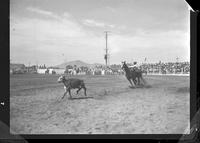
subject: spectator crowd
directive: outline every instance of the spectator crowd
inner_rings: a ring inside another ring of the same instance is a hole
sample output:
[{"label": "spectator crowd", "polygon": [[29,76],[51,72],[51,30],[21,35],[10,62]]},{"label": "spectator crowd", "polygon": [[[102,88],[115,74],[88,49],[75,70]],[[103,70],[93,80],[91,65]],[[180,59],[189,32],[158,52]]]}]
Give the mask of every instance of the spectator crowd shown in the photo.
[{"label": "spectator crowd", "polygon": [[[100,65],[93,67],[89,67],[83,66],[79,67],[75,65],[67,65],[65,69],[63,69],[52,67],[46,67],[45,65],[41,66],[34,66],[26,67],[22,64],[11,64],[10,69],[10,73],[36,73],[60,74],[64,74],[77,75],[109,75],[120,74],[124,74],[124,72],[121,67],[121,64],[114,64],[107,67],[102,65]],[[139,68],[143,71],[148,74],[189,74],[190,72],[190,63],[188,62],[170,62],[164,63],[161,62],[157,63],[145,63],[139,64]],[[134,64],[132,63],[127,63],[127,65],[131,67]]]},{"label": "spectator crowd", "polygon": [[172,63],[172,62],[163,63],[159,62],[160,63],[146,63],[141,64],[140,68],[143,70],[147,71],[147,73],[154,73],[169,74],[189,74],[190,72],[190,63],[188,62],[176,62]]}]

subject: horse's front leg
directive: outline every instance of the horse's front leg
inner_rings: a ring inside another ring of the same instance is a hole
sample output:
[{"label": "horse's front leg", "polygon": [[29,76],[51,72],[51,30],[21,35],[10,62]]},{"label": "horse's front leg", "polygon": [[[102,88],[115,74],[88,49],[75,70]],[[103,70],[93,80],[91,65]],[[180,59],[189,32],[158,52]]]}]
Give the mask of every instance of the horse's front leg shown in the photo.
[{"label": "horse's front leg", "polygon": [[138,78],[138,85],[140,85],[140,77],[136,77]]},{"label": "horse's front leg", "polygon": [[137,85],[137,80],[136,79],[132,79],[135,85]]},{"label": "horse's front leg", "polygon": [[132,81],[131,83],[131,79],[128,79],[128,80],[130,83],[132,87],[134,87]]}]

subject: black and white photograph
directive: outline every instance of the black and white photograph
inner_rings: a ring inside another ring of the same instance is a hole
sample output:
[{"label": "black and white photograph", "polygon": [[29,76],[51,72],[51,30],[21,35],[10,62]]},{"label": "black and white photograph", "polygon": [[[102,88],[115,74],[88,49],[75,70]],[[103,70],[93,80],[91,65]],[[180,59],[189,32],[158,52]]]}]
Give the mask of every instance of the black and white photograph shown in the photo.
[{"label": "black and white photograph", "polygon": [[11,134],[41,135],[50,134],[63,134],[67,135],[76,134],[85,134],[89,135],[100,134],[189,134],[190,130],[190,51],[190,6],[183,0],[10,0],[9,28],[10,36],[9,42],[10,46],[10,129]]}]

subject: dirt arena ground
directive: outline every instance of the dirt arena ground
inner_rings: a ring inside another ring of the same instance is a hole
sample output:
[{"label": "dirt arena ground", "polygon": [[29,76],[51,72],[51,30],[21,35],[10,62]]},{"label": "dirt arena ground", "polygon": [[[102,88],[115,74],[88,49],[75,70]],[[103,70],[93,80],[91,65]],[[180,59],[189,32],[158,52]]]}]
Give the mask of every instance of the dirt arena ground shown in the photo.
[{"label": "dirt arena ground", "polygon": [[149,86],[142,88],[129,89],[129,84],[124,75],[100,76],[77,76],[81,79],[84,79],[87,89],[88,96],[85,97],[82,89],[77,96],[74,89],[72,92],[73,99],[68,99],[68,94],[62,101],[61,98],[64,92],[63,85],[59,83],[57,83],[58,75],[10,75],[10,127],[12,131],[18,134],[183,134],[189,123],[190,117],[190,106],[189,102],[190,100],[189,87],[190,89],[189,77],[181,76],[164,76],[148,75],[144,76]]}]

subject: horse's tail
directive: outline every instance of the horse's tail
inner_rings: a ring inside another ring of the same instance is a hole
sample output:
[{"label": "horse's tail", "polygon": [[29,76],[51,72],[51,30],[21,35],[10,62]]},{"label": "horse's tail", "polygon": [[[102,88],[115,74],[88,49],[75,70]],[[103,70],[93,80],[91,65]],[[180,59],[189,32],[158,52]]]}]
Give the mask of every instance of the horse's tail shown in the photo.
[{"label": "horse's tail", "polygon": [[145,86],[146,84],[147,86],[147,84],[146,80],[142,77],[141,78],[143,82]]},{"label": "horse's tail", "polygon": [[144,85],[148,84],[147,83],[145,79],[143,78],[142,74],[143,72],[141,70],[140,75],[140,77]]}]

